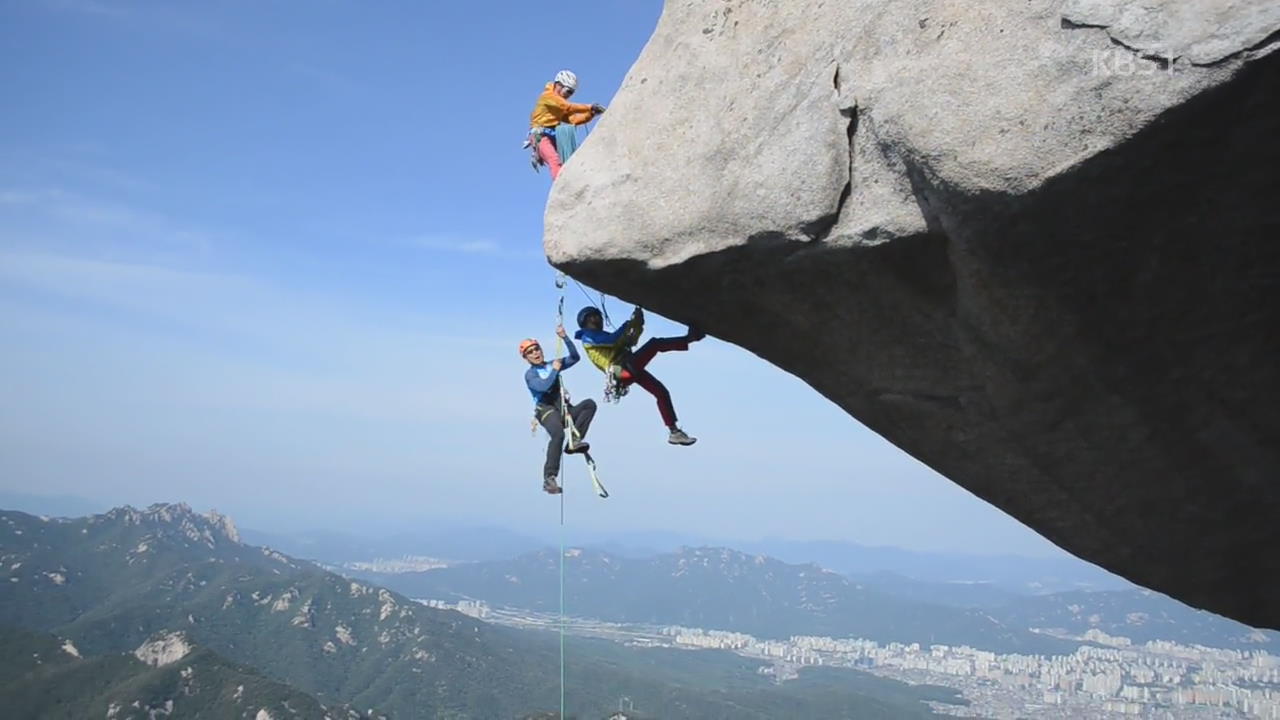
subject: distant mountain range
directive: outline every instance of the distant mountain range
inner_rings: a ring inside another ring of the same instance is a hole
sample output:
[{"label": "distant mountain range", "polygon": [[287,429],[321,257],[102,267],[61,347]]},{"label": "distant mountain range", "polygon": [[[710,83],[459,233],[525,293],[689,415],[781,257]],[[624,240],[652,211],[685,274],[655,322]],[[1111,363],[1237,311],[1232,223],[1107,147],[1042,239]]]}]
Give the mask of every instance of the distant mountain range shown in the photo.
[{"label": "distant mountain range", "polygon": [[993,608],[1002,606],[1018,598],[1031,596],[1018,593],[987,581],[924,581],[885,571],[873,573],[847,575],[854,581],[883,593],[913,602],[963,608]]},{"label": "distant mountain range", "polygon": [[110,510],[110,504],[101,504],[85,498],[67,495],[38,495],[5,490],[0,490],[0,508],[7,508],[35,515],[55,517],[79,517]]},{"label": "distant mountain range", "polygon": [[[624,623],[682,625],[742,632],[765,638],[816,635],[865,638],[883,642],[965,645],[998,652],[1050,654],[1073,652],[1091,628],[1139,642],[1158,639],[1231,648],[1280,650],[1280,633],[1259,631],[1144,590],[1084,592],[1029,596],[1015,594],[988,583],[931,583],[886,573],[849,578],[812,564],[799,565],[723,548],[684,548],[677,552],[645,558],[621,557],[589,549],[570,549],[565,560],[565,603],[573,615]],[[475,598],[499,606],[547,612],[558,609],[559,551],[546,550],[499,562],[469,564],[417,573],[357,574],[413,597],[444,599]]]},{"label": "distant mountain range", "polygon": [[[116,719],[154,715],[242,717],[251,710],[269,708],[272,717],[321,717],[362,707],[395,718],[515,718],[558,707],[558,644],[555,635],[495,627],[452,612],[424,607],[397,593],[336,575],[273,550],[243,544],[231,520],[215,514],[202,515],[181,504],[118,509],[82,519],[51,519],[0,510],[0,624],[5,652],[0,657],[0,710],[12,717],[105,717],[117,705]],[[778,685],[756,671],[761,663],[725,653],[631,648],[605,641],[570,639],[567,697],[578,718],[604,717],[623,694],[652,717],[762,720],[781,716],[911,718],[931,715],[921,699],[957,702],[951,690],[903,685],[854,672],[801,674],[802,683]]]},{"label": "distant mountain range", "polygon": [[[1078,590],[1114,590],[1134,588],[1126,580],[1064,553],[1061,557],[994,556],[921,552],[892,547],[876,547],[841,541],[795,541],[779,539],[732,541],[670,534],[635,532],[616,535],[598,535],[580,546],[623,558],[640,559],[673,552],[684,546],[731,547],[750,554],[758,554],[797,564],[811,563],[853,577],[890,573],[921,582],[990,587],[1004,593],[1028,595]],[[245,529],[246,541],[274,547],[289,554],[333,565],[417,555],[461,562],[481,562],[505,560],[554,545],[550,541],[500,528],[466,526],[370,537],[327,531],[268,533]]]},{"label": "distant mountain range", "polygon": [[[742,632],[765,638],[787,638],[794,635],[856,636],[885,642],[963,644],[1004,652],[1070,653],[1077,645],[1006,625],[982,610],[906,601],[814,565],[792,565],[764,556],[722,548],[685,548],[678,552],[640,559],[620,557],[588,549],[569,550],[565,561],[565,598],[572,614],[611,621],[693,626]],[[448,599],[468,597],[499,605],[545,611],[558,609],[559,552],[549,549],[502,562],[468,564],[420,573],[363,576],[413,597]]]},{"label": "distant mountain range", "polygon": [[[1064,553],[1051,557],[1001,556],[930,552],[830,540],[806,541],[771,538],[744,540],[654,531],[591,532],[578,544],[620,557],[641,558],[677,551],[682,546],[730,547],[752,554],[761,554],[791,563],[814,563],[853,578],[888,572],[925,583],[984,585],[1015,594],[1043,594],[1075,590],[1121,590],[1135,587],[1122,578]],[[246,543],[269,546],[287,554],[332,565],[411,556],[426,556],[459,562],[500,561],[554,545],[552,537],[498,527],[438,521],[421,524],[417,529],[394,529],[381,534],[368,530],[356,533],[330,530],[292,531],[241,529]],[[0,507],[12,507],[34,514],[72,517],[103,510],[97,502],[75,497],[47,497],[0,490]]]},{"label": "distant mountain range", "polygon": [[429,556],[457,562],[493,561],[512,557],[546,545],[532,537],[499,528],[485,527],[470,527],[445,531],[402,532],[376,538],[323,530],[294,533],[273,533],[247,529],[242,532],[246,543],[272,547],[293,556],[333,565],[409,555]]},{"label": "distant mountain range", "polygon": [[986,584],[1001,590],[1018,594],[1043,594],[1074,590],[1109,590],[1130,589],[1135,586],[1122,578],[1065,553],[1057,557],[1031,557],[1015,555],[981,555],[914,551],[901,548],[870,546],[838,541],[797,541],[767,539],[762,541],[731,544],[745,552],[765,554],[789,562],[814,563],[845,575],[860,576],[889,572],[923,582],[961,584]]},{"label": "distant mountain range", "polygon": [[1136,643],[1163,640],[1184,644],[1244,650],[1263,650],[1280,656],[1280,632],[1256,629],[1205,611],[1194,609],[1159,593],[1146,590],[1122,591],[1057,593],[1052,595],[1018,598],[991,612],[1007,623],[1053,631],[1079,637],[1091,630],[1097,630],[1112,636],[1126,637]]}]

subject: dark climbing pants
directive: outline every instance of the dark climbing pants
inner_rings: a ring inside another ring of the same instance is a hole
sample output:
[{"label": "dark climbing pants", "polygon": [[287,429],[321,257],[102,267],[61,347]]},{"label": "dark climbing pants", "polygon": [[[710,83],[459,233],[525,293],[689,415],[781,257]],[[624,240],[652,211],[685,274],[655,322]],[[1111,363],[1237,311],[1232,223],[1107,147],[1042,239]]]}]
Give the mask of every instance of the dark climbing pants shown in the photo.
[{"label": "dark climbing pants", "polygon": [[[543,478],[555,478],[559,474],[562,451],[566,439],[563,415],[558,407],[540,404],[534,407],[537,419],[550,436],[544,468]],[[580,439],[584,440],[597,408],[593,400],[587,399],[577,404],[568,404],[569,412]]]},{"label": "dark climbing pants", "polygon": [[646,366],[659,352],[680,351],[688,350],[688,340],[682,336],[673,338],[652,338],[632,353],[621,374],[621,380],[624,385],[637,384],[654,396],[664,424],[668,427],[676,426],[677,416],[668,390],[659,380],[646,370]]}]

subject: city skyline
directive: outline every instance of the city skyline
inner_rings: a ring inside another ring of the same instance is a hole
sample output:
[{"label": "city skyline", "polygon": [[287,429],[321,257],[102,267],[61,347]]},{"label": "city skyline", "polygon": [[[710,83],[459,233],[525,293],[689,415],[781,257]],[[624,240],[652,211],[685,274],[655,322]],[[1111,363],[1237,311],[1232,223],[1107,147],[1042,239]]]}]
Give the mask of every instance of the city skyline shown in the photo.
[{"label": "city skyline", "polygon": [[[1062,655],[1002,654],[968,646],[929,645],[819,636],[793,636],[786,640],[761,640],[747,633],[674,625],[652,626],[602,622],[588,618],[568,617],[565,626],[571,634],[605,638],[634,646],[726,651],[773,664],[759,668],[782,682],[797,678],[799,668],[819,666],[851,668],[912,684],[938,685],[959,691],[970,706],[931,702],[932,709],[946,715],[986,717],[1018,717],[1030,712],[1039,717],[1067,719],[1104,712],[1106,717],[1221,717],[1221,710],[1238,711],[1237,718],[1280,719],[1280,658],[1263,650],[1239,650],[1158,640],[1138,644],[1125,637],[1092,630],[1072,638],[1083,643],[1074,653]],[[557,630],[559,618],[526,610],[496,609],[481,600],[446,601],[418,598],[419,603],[438,609],[452,609],[482,621],[526,629]]]}]

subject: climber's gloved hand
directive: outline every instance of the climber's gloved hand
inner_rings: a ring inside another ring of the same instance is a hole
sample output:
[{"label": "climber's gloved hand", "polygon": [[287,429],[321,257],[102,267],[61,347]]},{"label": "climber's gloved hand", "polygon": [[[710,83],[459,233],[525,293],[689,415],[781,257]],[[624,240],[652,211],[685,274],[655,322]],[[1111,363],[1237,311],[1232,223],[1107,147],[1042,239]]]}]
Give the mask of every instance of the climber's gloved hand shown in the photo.
[{"label": "climber's gloved hand", "polygon": [[597,104],[593,104],[592,109],[593,113],[598,115],[604,113],[606,109],[604,106]]}]

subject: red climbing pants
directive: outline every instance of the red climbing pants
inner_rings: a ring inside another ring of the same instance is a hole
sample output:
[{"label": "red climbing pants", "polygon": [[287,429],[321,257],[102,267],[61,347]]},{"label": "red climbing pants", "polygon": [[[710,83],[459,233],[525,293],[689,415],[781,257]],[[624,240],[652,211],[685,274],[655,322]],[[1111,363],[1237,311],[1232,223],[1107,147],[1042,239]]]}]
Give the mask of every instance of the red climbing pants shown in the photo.
[{"label": "red climbing pants", "polygon": [[559,154],[554,142],[550,137],[543,135],[538,142],[537,148],[539,157],[548,167],[553,181],[557,178],[562,168],[562,164],[560,160]]},{"label": "red climbing pants", "polygon": [[652,338],[634,352],[625,365],[620,377],[623,385],[628,386],[634,383],[639,385],[656,398],[659,411],[666,426],[671,427],[677,424],[677,416],[668,390],[659,380],[646,370],[646,366],[659,352],[684,351],[688,350],[688,341],[682,337],[675,338]]}]

